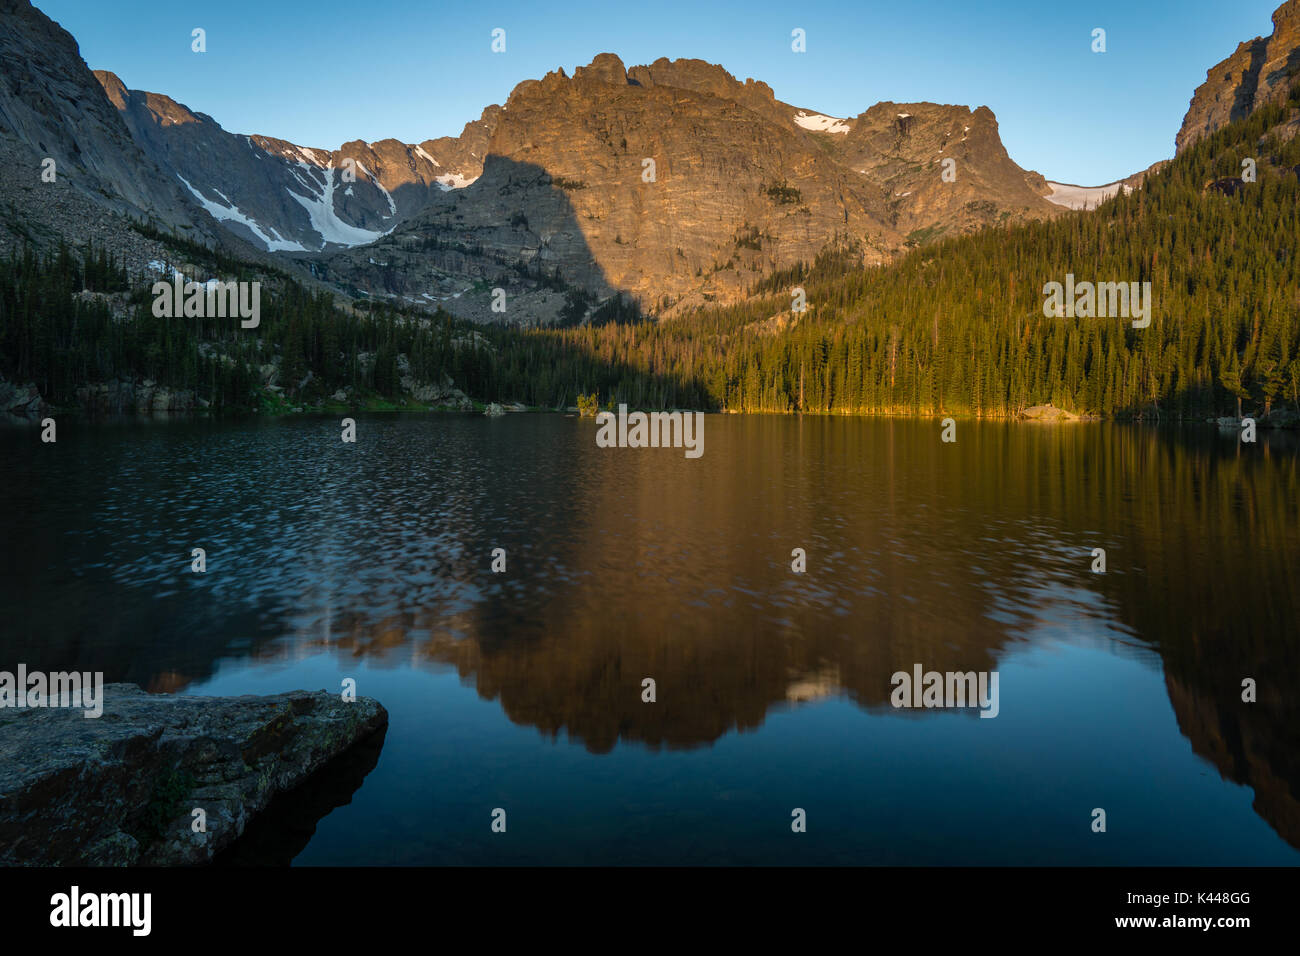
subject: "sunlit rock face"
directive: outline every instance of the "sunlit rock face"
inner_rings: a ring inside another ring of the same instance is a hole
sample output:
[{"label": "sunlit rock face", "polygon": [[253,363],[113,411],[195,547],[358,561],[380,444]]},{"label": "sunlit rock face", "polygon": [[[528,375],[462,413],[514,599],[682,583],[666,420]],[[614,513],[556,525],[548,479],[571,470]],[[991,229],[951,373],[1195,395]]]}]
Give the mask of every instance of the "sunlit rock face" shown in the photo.
[{"label": "sunlit rock face", "polygon": [[1234,53],[1207,71],[1207,80],[1196,90],[1176,139],[1178,153],[1232,121],[1245,118],[1265,104],[1282,102],[1286,99],[1290,85],[1300,73],[1300,0],[1288,0],[1273,13],[1274,32],[1268,37],[1242,42]]},{"label": "sunlit rock face", "polygon": [[[880,104],[855,118],[835,118],[780,102],[764,82],[738,80],[720,67],[697,60],[658,61],[629,69],[613,54],[602,54],[570,76],[561,69],[517,85],[493,126],[481,177],[469,188],[432,197],[426,210],[379,243],[385,263],[397,257],[407,275],[456,265],[447,249],[412,251],[413,239],[475,249],[492,261],[524,262],[602,297],[620,290],[658,314],[740,297],[771,272],[811,260],[828,248],[847,250],[862,264],[880,263],[913,245],[998,222],[1055,215],[1044,179],[1013,164],[1002,146],[991,110],[929,104]],[[375,285],[381,269],[360,249],[335,256],[331,265],[360,286]]]},{"label": "sunlit rock face", "polygon": [[[856,117],[834,117],[781,102],[765,82],[737,79],[719,66],[698,60],[663,60],[629,69],[607,52],[569,75],[562,69],[517,85],[504,106],[489,106],[458,135],[416,143],[350,141],[335,149],[303,146],[265,135],[235,135],[207,116],[157,93],[130,90],[111,72],[94,74],[141,150],[223,229],[263,251],[297,257],[326,256],[331,279],[370,296],[441,306],[477,319],[473,283],[499,276],[503,265],[555,277],[597,299],[621,293],[658,315],[743,297],[763,278],[835,248],[863,265],[882,263],[910,247],[993,224],[1056,215],[1043,177],[1017,167],[1001,144],[996,119],[988,107],[880,103]],[[545,322],[566,304],[562,295],[553,301],[527,301],[529,313]]]}]

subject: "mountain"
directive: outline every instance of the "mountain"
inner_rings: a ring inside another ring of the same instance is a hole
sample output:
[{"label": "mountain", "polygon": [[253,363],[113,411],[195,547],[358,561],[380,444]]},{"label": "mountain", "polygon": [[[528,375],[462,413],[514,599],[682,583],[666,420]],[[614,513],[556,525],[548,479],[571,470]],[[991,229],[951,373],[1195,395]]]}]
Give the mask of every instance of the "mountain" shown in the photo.
[{"label": "mountain", "polygon": [[[991,109],[927,103],[878,103],[854,117],[835,117],[778,100],[769,85],[697,59],[661,60],[629,68],[613,53],[602,53],[569,76],[563,69],[517,84],[504,105],[491,105],[459,135],[416,142],[352,140],[333,150],[296,144],[265,134],[240,135],[163,94],[129,89],[113,72],[87,70],[71,37],[23,0],[0,0],[19,28],[5,32],[0,83],[0,151],[24,151],[18,167],[54,153],[82,203],[150,221],[166,230],[259,252],[352,297],[447,309],[464,318],[525,324],[580,320],[617,295],[660,317],[742,300],[769,278],[831,251],[862,266],[891,262],[908,249],[994,225],[1049,219],[1135,188],[1163,165],[1098,188],[1055,183],[1018,166],[1006,153]],[[1274,35],[1244,44],[1198,89],[1179,134],[1179,151],[1229,120],[1283,100],[1300,55],[1300,0],[1288,0],[1274,15]],[[20,220],[52,216],[33,182],[6,190]],[[75,236],[94,217],[77,206],[61,212],[62,231]],[[506,312],[500,312],[496,288],[506,289]]]},{"label": "mountain", "polygon": [[[766,275],[813,259],[827,248],[847,248],[863,264],[882,264],[912,245],[998,223],[1051,217],[1061,210],[1043,198],[1050,191],[1042,177],[1021,169],[1006,155],[991,110],[939,105],[880,103],[856,117],[840,119],[780,102],[762,82],[737,80],[720,67],[697,60],[659,61],[627,70],[617,56],[603,53],[569,78],[562,69],[517,85],[497,119],[480,179],[468,188],[433,198],[426,209],[368,248],[336,253],[328,259],[331,275],[371,294],[441,302],[462,313],[488,319],[485,292],[461,302],[446,302],[457,272],[488,280],[510,265],[553,274],[598,299],[622,292],[661,316],[712,302],[735,301]],[[943,177],[945,159],[954,160],[952,182]]]},{"label": "mountain", "polygon": [[269,252],[312,252],[373,242],[428,203],[430,193],[472,182],[481,169],[482,159],[467,148],[477,144],[483,150],[492,115],[468,125],[461,137],[408,145],[389,139],[372,144],[354,140],[335,150],[303,147],[268,136],[231,134],[208,115],[195,112],[162,94],[128,89],[116,74],[100,70],[94,74],[111,103],[116,106],[136,143],[228,231]]},{"label": "mountain", "polygon": [[[85,71],[74,46],[65,68],[86,84],[87,131],[55,99],[49,134],[76,139],[99,123],[124,155],[151,165],[145,187],[174,188],[211,228],[305,248],[256,254],[281,266],[254,335],[226,321],[194,325],[156,318],[143,303],[139,273],[75,254],[0,263],[0,300],[17,303],[0,314],[0,374],[61,404],[81,403],[114,378],[117,395],[149,381],[221,409],[335,407],[372,401],[424,404],[456,390],[490,402],[566,408],[579,395],[641,407],[1010,417],[1045,402],[1081,415],[1193,418],[1237,412],[1281,428],[1295,422],[1300,396],[1300,339],[1291,292],[1300,286],[1287,240],[1300,233],[1300,137],[1282,135],[1300,121],[1300,83],[1149,171],[1105,187],[1062,187],[1019,168],[1005,156],[990,111],[932,104],[880,104],[854,117],[833,117],[776,100],[768,87],[698,60],[661,61],[628,70],[609,54],[576,71],[524,82],[456,140],[346,145],[328,153],[265,137],[227,135],[204,115]],[[1151,320],[1140,335],[1125,321],[1063,322],[1043,316],[1043,281],[1073,273],[1150,285],[1135,316]],[[581,329],[466,328],[443,317],[418,323],[386,305],[411,301],[502,325],[591,322]],[[172,246],[191,273],[257,279],[244,258],[209,255],[181,242]],[[39,125],[18,126],[12,116],[43,88],[12,82],[17,68],[6,61],[8,124],[39,144]],[[310,226],[316,221],[385,235],[353,248]],[[632,293],[667,322],[609,325],[633,312],[614,293]],[[9,197],[35,176],[0,180],[0,215],[12,226]],[[1116,192],[1090,214],[1068,213],[1062,202],[1085,202]],[[710,301],[729,304],[673,321],[671,313]],[[252,169],[279,188],[256,191],[239,169]],[[1242,156],[1256,157],[1258,178],[1236,179]],[[794,285],[807,291],[807,315],[790,310]],[[75,220],[65,232],[77,244],[87,234]],[[229,223],[218,228],[194,194]],[[966,231],[936,249],[930,240]]]},{"label": "mountain", "polygon": [[566,308],[623,293],[656,313],[738,298],[771,272],[811,260],[826,248],[848,248],[864,264],[881,264],[911,246],[1001,222],[1051,217],[1059,212],[1044,178],[1017,166],[1006,154],[991,110],[931,104],[879,103],[856,117],[838,119],[780,102],[764,82],[739,81],[721,67],[698,60],[660,60],[628,70],[616,55],[605,53],[569,76],[562,70],[517,85],[504,106],[490,106],[459,135],[416,143],[351,141],[334,151],[301,146],[267,135],[233,135],[210,118],[157,93],[130,90],[110,71],[94,74],[140,148],[229,232],[267,251],[313,260],[313,271],[357,295],[445,307],[474,318],[493,319],[488,285],[509,274],[513,320],[552,321]]},{"label": "mountain", "polygon": [[[1181,152],[1201,139],[1233,121],[1245,118],[1267,103],[1280,104],[1286,101],[1291,80],[1300,73],[1300,0],[1287,0],[1272,15],[1274,30],[1270,36],[1240,43],[1236,51],[1207,72],[1207,79],[1195,92],[1176,139],[1177,152]],[[1292,136],[1300,126],[1293,122],[1287,125]]]},{"label": "mountain", "polygon": [[[164,255],[163,246],[129,227],[130,221],[212,247],[224,242],[219,229],[139,147],[80,55],[77,43],[69,34],[25,0],[0,0],[4,29],[0,31],[0,161],[8,171],[0,197],[0,255],[24,246],[51,247],[64,240],[80,245],[90,241],[139,273],[149,261]],[[255,251],[238,242],[223,243],[242,255]]]}]

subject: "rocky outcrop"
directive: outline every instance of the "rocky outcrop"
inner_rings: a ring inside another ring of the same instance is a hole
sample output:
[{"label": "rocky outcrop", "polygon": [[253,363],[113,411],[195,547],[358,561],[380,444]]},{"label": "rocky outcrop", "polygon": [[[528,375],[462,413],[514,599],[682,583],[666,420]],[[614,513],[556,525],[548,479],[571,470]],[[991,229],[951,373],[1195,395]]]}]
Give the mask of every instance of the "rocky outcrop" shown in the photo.
[{"label": "rocky outcrop", "polygon": [[1300,74],[1300,0],[1287,0],[1272,15],[1274,30],[1270,36],[1241,43],[1233,54],[1209,70],[1206,81],[1196,90],[1176,139],[1178,153],[1231,122],[1245,118],[1265,104],[1281,102],[1286,99],[1291,82]]},{"label": "rocky outcrop", "polygon": [[[205,863],[239,836],[276,795],[297,787],[337,755],[387,725],[387,711],[373,698],[344,702],[337,693],[296,691],[276,696],[222,698],[147,694],[134,684],[105,685],[103,716],[88,719],[80,708],[0,709],[0,855],[0,865],[176,865]],[[206,813],[206,833],[193,832],[194,809]]]},{"label": "rocky outcrop", "polygon": [[1024,420],[1046,422],[1053,422],[1080,421],[1080,415],[1055,407],[1050,403],[1043,405],[1032,406],[1024,409],[1020,412],[1020,418]]},{"label": "rocky outcrop", "polygon": [[0,422],[19,424],[37,423],[47,412],[48,408],[35,384],[18,385],[0,379]]},{"label": "rocky outcrop", "polygon": [[92,414],[146,414],[172,412],[185,412],[193,410],[196,404],[194,393],[190,390],[165,388],[147,380],[139,384],[124,380],[116,380],[105,383],[80,386],[75,391],[79,407]]},{"label": "rocky outcrop", "polygon": [[838,146],[843,163],[885,190],[890,224],[905,236],[905,245],[921,244],[939,236],[967,233],[992,224],[1048,217],[1058,212],[1044,200],[1050,190],[1041,174],[1022,169],[1011,160],[1002,143],[996,118],[989,108],[920,103],[878,103],[852,121],[849,132],[830,141]]},{"label": "rocky outcrop", "polygon": [[399,381],[403,389],[414,401],[438,407],[468,410],[473,407],[473,403],[465,393],[454,386],[453,380],[444,373],[439,383],[427,383],[419,382],[409,375],[403,375]]}]

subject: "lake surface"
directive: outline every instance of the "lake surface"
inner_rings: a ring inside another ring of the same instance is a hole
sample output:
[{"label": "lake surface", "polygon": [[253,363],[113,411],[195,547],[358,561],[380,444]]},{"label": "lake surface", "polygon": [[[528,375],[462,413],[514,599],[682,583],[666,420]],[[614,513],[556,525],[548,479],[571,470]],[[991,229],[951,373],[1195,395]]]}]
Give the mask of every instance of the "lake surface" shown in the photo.
[{"label": "lake surface", "polygon": [[[0,668],[93,670],[158,691],[221,695],[339,687],[348,676],[390,710],[383,750],[358,757],[251,837],[232,860],[313,864],[603,863],[1106,864],[1300,864],[1300,456],[1296,435],[1263,432],[1254,446],[1213,428],[958,422],[956,443],[941,443],[938,421],[706,416],[701,459],[674,449],[596,448],[592,419],[522,413],[506,417],[359,415],[356,444],[342,443],[338,418],[86,425],[60,421],[57,445],[41,445],[38,429],[0,431],[6,503],[0,521]],[[999,674],[999,709],[993,720],[970,708],[894,708],[892,674],[924,670]],[[193,547],[207,549],[207,573],[190,572]],[[493,808],[507,810],[507,833],[491,832]],[[491,572],[493,548],[506,549],[506,572]],[[806,550],[807,572],[791,570],[793,548]],[[1256,702],[1242,702],[1242,679],[1257,681]],[[1106,549],[1106,573],[1093,573],[1093,548]],[[793,809],[806,811],[806,833],[791,832]],[[1106,810],[1106,833],[1092,832],[1094,807]],[[642,679],[654,678],[656,701],[642,701]]]}]

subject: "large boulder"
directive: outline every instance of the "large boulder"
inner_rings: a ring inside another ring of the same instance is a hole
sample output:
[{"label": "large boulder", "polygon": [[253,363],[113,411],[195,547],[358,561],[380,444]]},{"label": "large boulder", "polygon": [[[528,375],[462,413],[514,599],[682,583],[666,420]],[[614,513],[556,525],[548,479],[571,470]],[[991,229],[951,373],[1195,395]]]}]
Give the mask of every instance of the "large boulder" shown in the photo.
[{"label": "large boulder", "polygon": [[[180,865],[205,863],[235,840],[277,794],[295,788],[334,757],[387,725],[387,711],[375,700],[363,697],[347,703],[337,693],[297,691],[274,696],[208,697],[148,694],[131,683],[105,685],[102,717],[90,718],[79,708],[0,709],[0,865]],[[206,832],[194,832],[195,809],[206,813]]]},{"label": "large boulder", "polygon": [[0,420],[23,422],[36,422],[48,411],[47,406],[35,384],[19,385],[0,380]]},{"label": "large boulder", "polygon": [[1072,421],[1078,421],[1080,416],[1066,410],[1054,407],[1050,402],[1045,405],[1033,406],[1026,408],[1020,413],[1020,417],[1025,420],[1049,422]]}]

